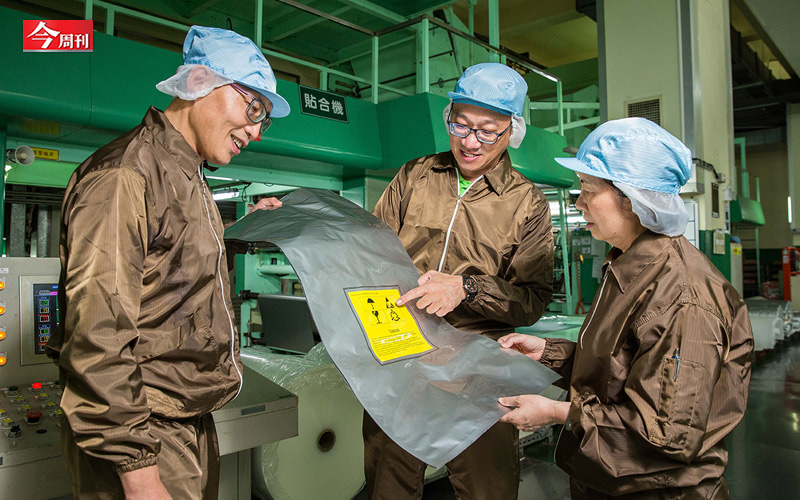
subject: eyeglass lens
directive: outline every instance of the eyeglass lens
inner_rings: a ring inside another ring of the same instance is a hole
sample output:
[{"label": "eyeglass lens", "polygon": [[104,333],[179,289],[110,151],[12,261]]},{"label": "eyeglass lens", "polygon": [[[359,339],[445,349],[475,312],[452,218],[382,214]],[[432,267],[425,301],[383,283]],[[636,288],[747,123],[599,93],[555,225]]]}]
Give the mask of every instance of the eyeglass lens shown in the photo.
[{"label": "eyeglass lens", "polygon": [[254,123],[261,123],[261,131],[262,133],[270,127],[272,120],[269,116],[264,105],[258,100],[254,99],[249,105],[247,111],[248,118]]},{"label": "eyeglass lens", "polygon": [[459,137],[467,137],[471,132],[475,132],[476,137],[480,142],[488,144],[495,144],[499,138],[499,133],[481,129],[475,129],[459,123],[453,122],[449,122],[450,124],[451,133]]},{"label": "eyeglass lens", "polygon": [[263,103],[253,96],[237,86],[232,84],[231,86],[245,97],[251,99],[246,112],[248,119],[254,123],[261,123],[260,133],[264,133],[269,127],[273,123]]}]

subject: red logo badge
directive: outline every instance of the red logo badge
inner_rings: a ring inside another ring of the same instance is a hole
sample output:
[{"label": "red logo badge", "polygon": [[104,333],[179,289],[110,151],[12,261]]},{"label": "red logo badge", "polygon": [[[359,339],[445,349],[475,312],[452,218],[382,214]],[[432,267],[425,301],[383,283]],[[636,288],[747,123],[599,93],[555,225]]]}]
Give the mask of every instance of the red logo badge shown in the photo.
[{"label": "red logo badge", "polygon": [[93,20],[23,20],[23,52],[93,52]]}]

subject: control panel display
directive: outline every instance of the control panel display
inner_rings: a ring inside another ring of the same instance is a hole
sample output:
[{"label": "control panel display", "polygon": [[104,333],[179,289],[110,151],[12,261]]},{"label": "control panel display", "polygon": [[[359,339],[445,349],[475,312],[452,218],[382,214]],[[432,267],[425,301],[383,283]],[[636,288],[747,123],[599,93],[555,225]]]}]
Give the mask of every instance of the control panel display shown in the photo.
[{"label": "control panel display", "polygon": [[58,285],[49,283],[32,283],[33,301],[33,321],[34,349],[36,355],[44,354],[44,347],[58,326],[59,316],[57,297],[58,289]]}]

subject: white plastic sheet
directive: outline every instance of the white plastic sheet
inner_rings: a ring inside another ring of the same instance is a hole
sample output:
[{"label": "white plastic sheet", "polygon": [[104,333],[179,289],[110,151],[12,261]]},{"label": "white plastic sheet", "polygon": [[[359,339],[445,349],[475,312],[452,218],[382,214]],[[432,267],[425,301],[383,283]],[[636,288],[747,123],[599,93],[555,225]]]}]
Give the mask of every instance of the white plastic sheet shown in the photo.
[{"label": "white plastic sheet", "polygon": [[401,294],[416,286],[419,274],[395,233],[376,217],[332,192],[302,189],[285,196],[282,209],[257,211],[243,218],[226,230],[226,239],[254,242],[269,241],[281,247],[302,282],[315,323],[330,356],[358,399],[371,416],[396,443],[429,465],[439,467],[458,455],[509,410],[497,404],[497,397],[539,393],[559,377],[554,372],[518,353],[502,349],[498,343],[482,336],[457,330],[441,318],[424,313],[410,304],[408,308],[422,332],[435,349],[425,354],[383,364],[376,360],[346,293],[347,289],[375,286],[398,287]]}]

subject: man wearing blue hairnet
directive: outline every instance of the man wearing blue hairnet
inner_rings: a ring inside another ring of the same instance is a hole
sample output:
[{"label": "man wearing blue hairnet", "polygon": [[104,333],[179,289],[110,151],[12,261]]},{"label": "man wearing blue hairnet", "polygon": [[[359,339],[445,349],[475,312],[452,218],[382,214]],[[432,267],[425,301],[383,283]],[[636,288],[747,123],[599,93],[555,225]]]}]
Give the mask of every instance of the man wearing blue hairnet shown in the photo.
[{"label": "man wearing blue hairnet", "polygon": [[[175,97],[165,112],[150,107],[140,125],[102,148],[81,164],[70,179],[63,202],[60,253],[62,267],[59,294],[62,322],[46,348],[59,367],[63,396],[62,446],[76,499],[216,499],[219,479],[219,454],[211,412],[233,399],[241,389],[242,373],[223,240],[223,224],[202,171],[208,164],[225,165],[270,126],[272,118],[289,114],[289,104],[277,94],[274,74],[260,50],[248,39],[227,30],[194,26],[189,30],[183,49],[184,63],[174,76],[156,85],[159,90]],[[257,208],[279,206],[280,201],[264,199]]]},{"label": "man wearing blue hairnet", "polygon": [[[526,132],[522,114],[528,85],[516,71],[502,64],[486,63],[469,67],[460,78],[442,115],[450,137],[450,150],[409,161],[400,170],[378,202],[373,212],[396,231],[420,273],[419,286],[400,297],[399,304],[415,300],[419,308],[442,317],[459,329],[497,339],[517,327],[535,323],[543,313],[552,293],[553,243],[549,206],[541,190],[512,167],[507,147],[519,147]],[[496,424],[447,466],[458,499],[508,500],[517,498],[519,475],[518,434],[512,426],[504,423]],[[365,442],[365,476],[370,499],[408,499],[421,498],[425,464],[395,444],[366,413],[363,431]]]}]

